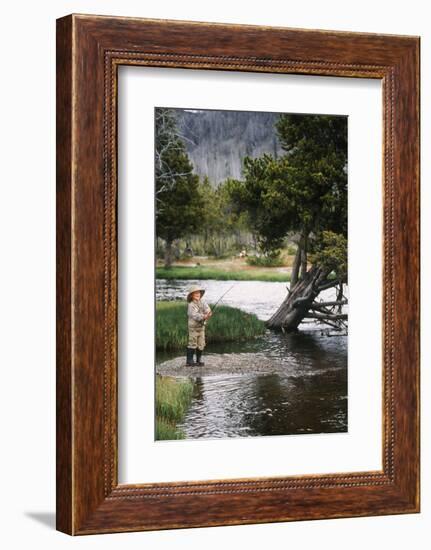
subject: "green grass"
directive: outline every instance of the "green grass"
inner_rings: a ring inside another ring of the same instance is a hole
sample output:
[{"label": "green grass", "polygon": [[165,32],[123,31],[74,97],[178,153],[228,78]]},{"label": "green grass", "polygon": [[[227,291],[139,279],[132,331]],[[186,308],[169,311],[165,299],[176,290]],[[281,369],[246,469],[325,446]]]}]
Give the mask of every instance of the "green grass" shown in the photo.
[{"label": "green grass", "polygon": [[155,439],[158,441],[165,440],[173,440],[184,439],[185,437],[184,433],[176,428],[175,424],[166,421],[159,417],[156,417],[156,435]]},{"label": "green grass", "polygon": [[[217,306],[213,316],[208,321],[205,333],[207,344],[219,342],[247,340],[264,333],[265,329],[264,322],[258,319],[256,315],[245,313],[239,309],[226,306]],[[186,349],[188,336],[187,321],[187,305],[185,301],[173,301],[169,302],[157,302],[156,307],[156,350],[167,350]]]},{"label": "green grass", "polygon": [[156,267],[156,279],[168,279],[189,280],[193,279],[206,280],[210,279],[215,280],[251,280],[273,282],[285,282],[290,280],[290,274],[277,272],[263,271],[258,269],[238,270],[229,271],[212,267],[200,266],[195,267],[183,266],[174,266],[170,268]]},{"label": "green grass", "polygon": [[170,377],[156,376],[156,440],[161,440],[184,439],[184,433],[177,428],[177,423],[183,420],[191,401],[193,393],[193,383],[189,380],[178,380]]}]

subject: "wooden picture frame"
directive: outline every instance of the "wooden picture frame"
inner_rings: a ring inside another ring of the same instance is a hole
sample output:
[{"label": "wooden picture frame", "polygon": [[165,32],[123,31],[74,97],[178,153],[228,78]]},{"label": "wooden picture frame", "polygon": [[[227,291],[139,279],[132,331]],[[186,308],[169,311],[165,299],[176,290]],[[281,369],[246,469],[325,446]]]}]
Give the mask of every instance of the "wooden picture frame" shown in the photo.
[{"label": "wooden picture frame", "polygon": [[[419,37],[350,33],[200,22],[71,15],[57,20],[57,529],[72,535],[128,531],[408,513],[419,512]],[[126,485],[118,484],[117,395],[117,242],[116,237],[117,159],[117,67],[124,64],[147,66],[369,78],[382,79],[384,143],[383,176],[383,412],[382,471],[250,479],[195,481]]]}]

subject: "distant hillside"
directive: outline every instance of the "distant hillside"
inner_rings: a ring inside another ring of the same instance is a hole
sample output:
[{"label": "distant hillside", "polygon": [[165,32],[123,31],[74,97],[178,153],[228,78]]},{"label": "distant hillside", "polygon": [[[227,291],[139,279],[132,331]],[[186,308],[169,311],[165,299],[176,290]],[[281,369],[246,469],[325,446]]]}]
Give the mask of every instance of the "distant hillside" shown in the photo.
[{"label": "distant hillside", "polygon": [[180,132],[184,138],[184,142],[196,173],[202,176],[208,175],[211,181],[216,185],[228,177],[241,178],[242,160],[244,156],[258,157],[266,153],[278,156],[283,153],[278,141],[274,125],[279,116],[279,113],[235,111],[207,110],[189,110],[175,109]]}]

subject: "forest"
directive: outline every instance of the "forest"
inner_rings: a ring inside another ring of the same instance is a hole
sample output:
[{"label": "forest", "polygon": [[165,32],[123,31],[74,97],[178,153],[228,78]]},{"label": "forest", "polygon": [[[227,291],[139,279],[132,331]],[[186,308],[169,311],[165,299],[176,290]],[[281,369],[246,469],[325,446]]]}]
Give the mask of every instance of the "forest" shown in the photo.
[{"label": "forest", "polygon": [[[326,115],[273,114],[265,128],[256,124],[252,128],[254,143],[260,139],[268,142],[267,150],[257,154],[245,154],[240,156],[240,169],[224,168],[221,158],[217,158],[217,171],[213,170],[213,180],[202,159],[202,144],[195,139],[196,129],[189,133],[180,109],[155,108],[155,161],[157,278],[180,279],[261,280],[289,282],[286,297],[266,323],[269,329],[288,331],[297,330],[302,321],[313,320],[336,330],[347,331],[347,314],[342,311],[347,302],[344,291],[347,280],[347,117]],[[317,301],[319,294],[332,286],[337,289],[336,298],[328,302]],[[190,142],[198,152],[197,161],[192,159]],[[224,135],[222,126],[218,132],[219,140]],[[216,150],[213,142],[208,150]]]}]

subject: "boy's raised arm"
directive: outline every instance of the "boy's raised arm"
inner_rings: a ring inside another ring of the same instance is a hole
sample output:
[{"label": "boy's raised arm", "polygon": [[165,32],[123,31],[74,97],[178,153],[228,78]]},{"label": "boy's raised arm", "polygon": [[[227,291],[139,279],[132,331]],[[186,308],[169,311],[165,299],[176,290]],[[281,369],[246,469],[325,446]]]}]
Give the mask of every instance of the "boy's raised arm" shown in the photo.
[{"label": "boy's raised arm", "polygon": [[194,320],[200,322],[204,320],[204,316],[201,312],[200,314],[197,306],[192,302],[188,304],[188,316]]},{"label": "boy's raised arm", "polygon": [[204,309],[205,317],[207,318],[211,316],[212,314],[211,308],[207,302],[204,302]]}]

